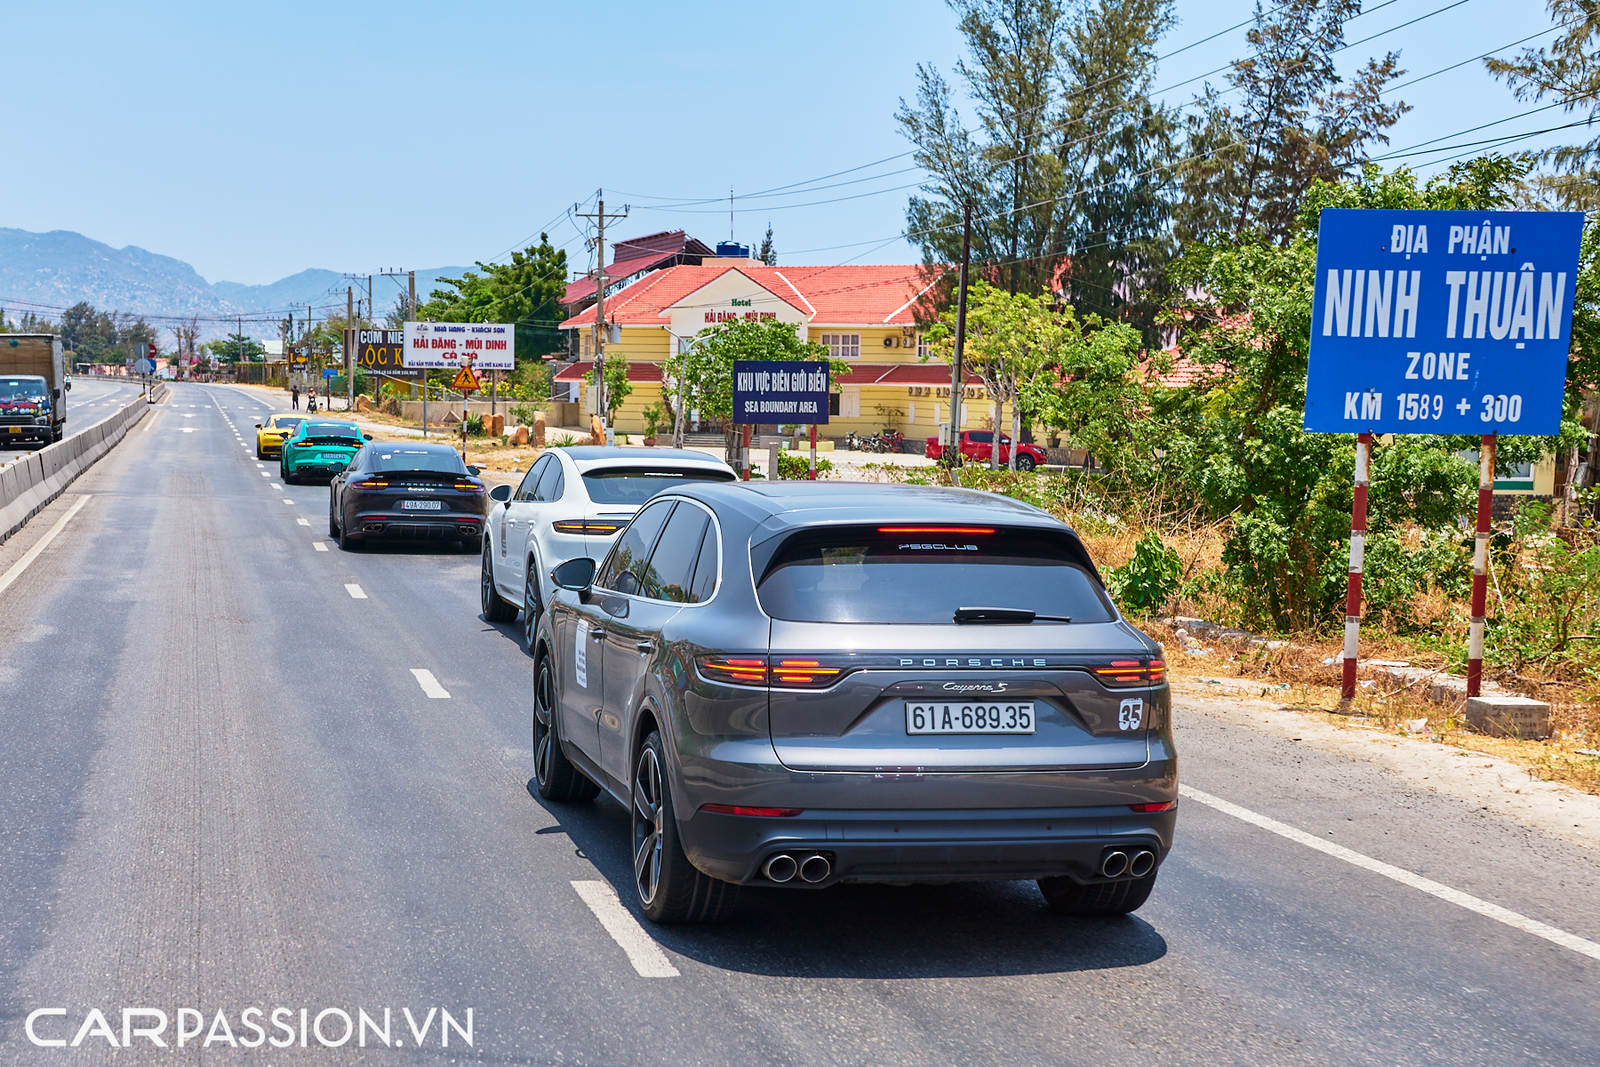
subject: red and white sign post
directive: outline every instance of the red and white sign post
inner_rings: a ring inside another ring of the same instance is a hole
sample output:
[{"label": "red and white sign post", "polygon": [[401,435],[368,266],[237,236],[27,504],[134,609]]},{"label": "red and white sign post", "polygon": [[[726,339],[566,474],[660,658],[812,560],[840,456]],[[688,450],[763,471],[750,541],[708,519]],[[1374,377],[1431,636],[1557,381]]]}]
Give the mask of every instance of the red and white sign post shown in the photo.
[{"label": "red and white sign post", "polygon": [[1496,434],[1482,436],[1480,451],[1480,479],[1476,517],[1467,674],[1467,696],[1472,697],[1481,696],[1487,577],[1490,564],[1489,553],[1497,440]]},{"label": "red and white sign post", "polygon": [[1342,674],[1341,697],[1347,701],[1355,696],[1361,607],[1364,542],[1367,526],[1369,475],[1372,433],[1364,432],[1357,435],[1351,541],[1350,545]]}]

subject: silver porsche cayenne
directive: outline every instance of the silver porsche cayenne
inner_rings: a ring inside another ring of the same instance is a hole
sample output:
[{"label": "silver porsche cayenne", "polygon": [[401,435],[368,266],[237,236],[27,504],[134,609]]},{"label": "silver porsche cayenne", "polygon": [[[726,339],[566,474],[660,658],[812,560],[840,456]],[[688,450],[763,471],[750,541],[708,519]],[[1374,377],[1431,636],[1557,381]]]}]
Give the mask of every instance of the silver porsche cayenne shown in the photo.
[{"label": "silver porsche cayenne", "polygon": [[631,810],[634,886],[644,913],[660,922],[709,920],[725,911],[740,886],[815,888],[839,883],[1035,879],[1051,908],[1072,915],[1122,915],[1143,905],[1172,843],[1177,801],[1177,767],[1161,648],[1121,618],[1076,534],[1049,514],[1011,499],[972,491],[858,483],[689,484],[660,494],[638,512],[604,560],[573,559],[554,569],[555,595],[536,632],[533,734],[537,791],[551,801],[587,801],[603,789]]}]

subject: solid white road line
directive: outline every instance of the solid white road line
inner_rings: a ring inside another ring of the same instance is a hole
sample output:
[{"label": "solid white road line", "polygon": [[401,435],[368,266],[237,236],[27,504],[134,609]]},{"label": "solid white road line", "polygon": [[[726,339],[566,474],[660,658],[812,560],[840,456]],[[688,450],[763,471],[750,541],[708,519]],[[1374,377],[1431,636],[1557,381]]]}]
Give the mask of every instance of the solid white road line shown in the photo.
[{"label": "solid white road line", "polygon": [[346,583],[344,587],[353,599],[367,599],[367,596],[358,584],[352,583]]},{"label": "solid white road line", "polygon": [[1600,944],[1567,932],[1409,871],[1370,857],[1191,787],[1180,785],[1180,794],[1199,803],[1312,849],[1490,919],[1541,938],[1600,962]]},{"label": "solid white road line", "polygon": [[320,542],[313,542],[313,550],[320,552],[328,552],[327,544]]},{"label": "solid white road line", "polygon": [[439,683],[431,671],[424,669],[414,669],[411,672],[426,696],[431,699],[449,699],[450,695]]},{"label": "solid white road line", "polygon": [[4,592],[62,531],[73,517],[92,499],[86,495],[79,497],[42,537],[0,576],[0,593]]},{"label": "solid white road line", "polygon": [[680,973],[667,956],[620,901],[610,883],[596,880],[583,881],[573,880],[571,885],[611,937],[623,950],[638,974],[646,978],[677,977]]}]

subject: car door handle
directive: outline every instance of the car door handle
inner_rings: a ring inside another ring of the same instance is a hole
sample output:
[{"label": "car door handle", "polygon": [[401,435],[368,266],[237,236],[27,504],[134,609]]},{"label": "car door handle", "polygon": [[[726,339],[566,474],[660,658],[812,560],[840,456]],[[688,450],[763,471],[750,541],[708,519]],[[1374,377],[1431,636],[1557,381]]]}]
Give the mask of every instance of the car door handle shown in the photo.
[{"label": "car door handle", "polygon": [[653,648],[653,643],[648,640],[640,640],[636,642],[635,646],[638,651],[645,652],[650,652]]},{"label": "car door handle", "polygon": [[597,628],[595,629],[591,629],[590,634],[590,639],[603,639],[606,635],[606,631]]}]

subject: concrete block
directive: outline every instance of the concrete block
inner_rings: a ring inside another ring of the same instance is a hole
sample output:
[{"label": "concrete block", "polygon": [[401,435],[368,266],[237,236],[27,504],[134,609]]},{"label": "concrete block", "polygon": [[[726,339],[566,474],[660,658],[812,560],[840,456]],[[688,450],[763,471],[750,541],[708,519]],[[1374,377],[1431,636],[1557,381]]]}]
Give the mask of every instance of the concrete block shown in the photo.
[{"label": "concrete block", "polygon": [[512,436],[512,444],[519,447],[527,445],[529,440],[529,431],[527,426],[517,426]]},{"label": "concrete block", "polygon": [[487,430],[488,436],[502,436],[505,432],[505,415],[498,412],[490,416]]},{"label": "concrete block", "polygon": [[541,413],[536,416],[534,426],[532,432],[532,444],[536,447],[541,448],[545,447],[546,441],[546,430],[547,426],[545,416]]},{"label": "concrete block", "polygon": [[1529,698],[1503,694],[1492,695],[1468,698],[1465,705],[1465,715],[1469,725],[1480,732],[1493,735],[1526,738],[1543,738],[1551,735],[1551,709],[1549,703]]}]

